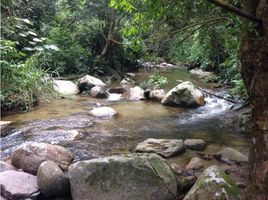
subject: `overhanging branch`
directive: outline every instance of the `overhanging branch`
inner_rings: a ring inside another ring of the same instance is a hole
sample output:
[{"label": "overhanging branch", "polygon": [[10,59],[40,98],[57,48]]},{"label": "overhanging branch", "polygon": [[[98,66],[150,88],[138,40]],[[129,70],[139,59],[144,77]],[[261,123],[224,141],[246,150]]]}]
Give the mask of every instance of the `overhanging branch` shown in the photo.
[{"label": "overhanging branch", "polygon": [[222,0],[206,0],[218,6],[231,12],[236,14],[237,15],[251,20],[256,22],[261,23],[262,21],[261,19],[254,16],[241,10],[236,7],[229,4]]}]

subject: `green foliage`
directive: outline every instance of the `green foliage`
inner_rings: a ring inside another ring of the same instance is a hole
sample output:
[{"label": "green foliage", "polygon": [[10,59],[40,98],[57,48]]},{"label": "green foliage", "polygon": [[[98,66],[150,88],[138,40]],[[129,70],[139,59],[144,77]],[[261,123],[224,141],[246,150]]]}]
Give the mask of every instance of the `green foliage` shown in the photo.
[{"label": "green foliage", "polygon": [[47,72],[37,67],[38,63],[38,55],[36,54],[28,58],[25,62],[19,61],[19,60],[26,55],[21,52],[17,51],[15,47],[15,43],[7,40],[1,40],[1,49],[2,57],[0,62],[1,64],[1,109],[7,110],[12,108],[23,109],[31,109],[35,103],[45,90],[47,91],[51,90],[51,83],[48,78],[44,79]]},{"label": "green foliage", "polygon": [[148,88],[159,89],[163,88],[164,85],[168,83],[167,78],[158,74],[154,74],[154,75],[149,76],[149,78],[141,83],[140,86],[140,87],[144,89]]}]

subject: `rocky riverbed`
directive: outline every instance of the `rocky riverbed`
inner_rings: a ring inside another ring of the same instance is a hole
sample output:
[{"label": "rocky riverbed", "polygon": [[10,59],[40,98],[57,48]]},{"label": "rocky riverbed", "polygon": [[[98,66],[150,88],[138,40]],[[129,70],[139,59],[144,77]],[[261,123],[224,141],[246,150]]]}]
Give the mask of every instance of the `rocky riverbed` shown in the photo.
[{"label": "rocky riverbed", "polygon": [[[248,146],[245,138],[239,135],[240,123],[232,111],[227,110],[233,105],[227,101],[203,94],[194,86],[212,88],[186,73],[186,69],[174,69],[170,71],[162,71],[163,75],[167,75],[170,81],[165,91],[159,91],[149,94],[137,87],[138,82],[144,79],[146,73],[139,73],[132,77],[136,83],[136,88],[133,82],[123,81],[123,84],[113,83],[108,86],[100,80],[87,76],[78,80],[78,85],[72,85],[71,90],[75,96],[68,96],[45,105],[41,105],[31,112],[22,114],[10,115],[2,118],[6,121],[12,121],[9,126],[5,125],[2,131],[1,155],[2,159],[0,176],[1,194],[2,198],[11,199],[29,198],[54,199],[60,196],[69,199],[121,199],[241,199],[240,189],[244,188],[247,183],[247,161]],[[16,180],[23,182],[29,179],[28,185],[21,191],[9,186]],[[77,96],[77,90],[91,90]],[[61,83],[56,87],[66,95],[67,88],[60,90]],[[189,81],[181,85],[176,80]],[[170,103],[162,103],[169,99]],[[206,185],[211,185],[211,191]],[[89,80],[94,83],[88,84]],[[174,107],[165,106],[170,104]],[[228,175],[232,177],[231,181]]]}]

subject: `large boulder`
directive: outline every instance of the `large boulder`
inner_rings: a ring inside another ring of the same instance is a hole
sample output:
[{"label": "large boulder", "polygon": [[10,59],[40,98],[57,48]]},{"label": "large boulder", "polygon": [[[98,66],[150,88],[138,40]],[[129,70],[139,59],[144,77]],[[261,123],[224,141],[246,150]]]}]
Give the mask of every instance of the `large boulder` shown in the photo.
[{"label": "large boulder", "polygon": [[9,170],[17,170],[14,166],[6,162],[2,161],[0,161],[0,172],[3,172]]},{"label": "large boulder", "polygon": [[1,173],[0,174],[0,180],[1,196],[2,196],[7,199],[15,200],[24,199],[31,199],[33,200],[37,198],[37,197],[40,193],[37,184],[36,180],[36,176],[22,172],[12,170],[8,170]]},{"label": "large boulder", "polygon": [[45,161],[39,166],[37,174],[37,183],[39,187],[41,194],[47,197],[51,197],[64,196],[68,195],[70,191],[70,187],[69,180],[65,175],[59,166],[55,162],[49,161]]},{"label": "large boulder", "polygon": [[66,170],[74,158],[73,154],[67,149],[60,146],[44,143],[28,142],[16,148],[13,152],[11,156],[12,163],[16,168],[21,169],[26,172],[36,175],[37,171],[39,167],[42,162],[50,160],[56,162],[62,169]]},{"label": "large boulder", "polygon": [[161,102],[163,105],[172,106],[192,107],[200,106],[204,105],[205,101],[204,102],[204,97],[203,93],[194,86],[191,82],[187,81],[178,85],[168,92],[162,100]]},{"label": "large boulder", "polygon": [[214,157],[225,162],[231,163],[230,162],[240,163],[244,163],[248,162],[248,157],[236,150],[232,148],[224,148],[224,149],[215,154],[214,153]]},{"label": "large boulder", "polygon": [[186,148],[192,150],[204,150],[206,146],[206,142],[204,140],[200,139],[186,139],[184,142]]},{"label": "large boulder", "polygon": [[156,154],[130,154],[122,156],[115,156],[78,162],[70,166],[69,169],[71,188],[72,200],[92,200],[96,199],[107,200],[126,200],[149,199],[162,200],[175,199],[177,190],[176,178],[171,169],[165,160]]},{"label": "large boulder", "polygon": [[138,144],[135,149],[136,152],[155,153],[156,153],[164,157],[170,157],[178,154],[184,152],[185,148],[184,145],[183,140],[173,139],[158,139],[150,138]]},{"label": "large boulder", "polygon": [[135,100],[133,101],[138,100],[143,100],[147,99],[145,97],[144,90],[137,86],[134,87],[129,89],[129,99],[131,100]]},{"label": "large boulder", "polygon": [[105,88],[100,86],[94,86],[90,91],[90,95],[95,98],[106,98],[108,97],[108,93],[107,93]]},{"label": "large boulder", "polygon": [[79,93],[79,89],[78,89],[77,85],[70,81],[62,80],[54,80],[54,84],[53,86],[54,90],[63,95],[75,95]]},{"label": "large boulder", "polygon": [[149,97],[151,99],[149,100],[160,101],[164,98],[165,94],[165,91],[162,89],[158,89],[154,90],[150,91]]},{"label": "large boulder", "polygon": [[85,90],[89,90],[93,87],[95,86],[106,87],[106,84],[104,82],[97,78],[89,75],[87,75],[83,77],[78,80],[78,85],[79,89],[81,92]]},{"label": "large boulder", "polygon": [[210,166],[210,167],[206,169],[202,175],[200,176],[195,184],[188,193],[185,197],[184,200],[232,200],[238,200],[242,199],[241,193],[239,189],[236,185],[230,178],[230,177],[223,172],[220,171],[217,166]]},{"label": "large boulder", "polygon": [[92,108],[94,109],[90,110],[89,114],[95,117],[104,118],[111,118],[116,115],[117,115],[117,112],[113,109],[109,107],[98,107],[96,108]]}]

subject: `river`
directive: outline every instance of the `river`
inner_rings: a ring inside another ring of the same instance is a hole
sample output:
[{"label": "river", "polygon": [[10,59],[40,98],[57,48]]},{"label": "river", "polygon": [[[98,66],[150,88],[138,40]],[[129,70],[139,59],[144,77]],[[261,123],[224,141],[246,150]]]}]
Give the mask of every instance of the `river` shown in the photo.
[{"label": "river", "polygon": [[[118,101],[110,101],[103,99],[95,99],[88,96],[76,96],[72,98],[57,99],[45,104],[39,105],[30,112],[8,115],[1,119],[14,122],[8,130],[7,136],[1,139],[1,158],[9,156],[14,148],[22,143],[30,141],[47,142],[60,145],[65,147],[72,151],[75,155],[75,161],[80,160],[116,154],[131,152],[136,144],[148,138],[186,139],[187,138],[200,138],[205,140],[208,145],[204,153],[214,153],[225,147],[232,147],[247,155],[248,151],[248,145],[246,139],[240,135],[236,133],[232,127],[226,126],[222,123],[232,103],[212,96],[206,96],[206,105],[195,109],[163,106],[159,103],[151,101],[130,101],[124,98]],[[162,75],[166,76],[169,82],[164,88],[166,91],[177,85],[179,80],[185,81],[188,80],[192,82],[197,86],[218,91],[212,88],[212,84],[207,84],[188,74],[185,68],[179,68],[158,72]],[[88,114],[89,110],[97,105],[97,103],[109,106],[116,110],[119,114],[116,118],[104,120],[94,118]],[[169,159],[173,162],[184,165],[195,155],[195,151],[187,151],[183,154]],[[143,71],[137,73],[134,78],[138,84],[154,72],[150,71]],[[113,82],[112,86],[119,86],[119,82]]]}]

